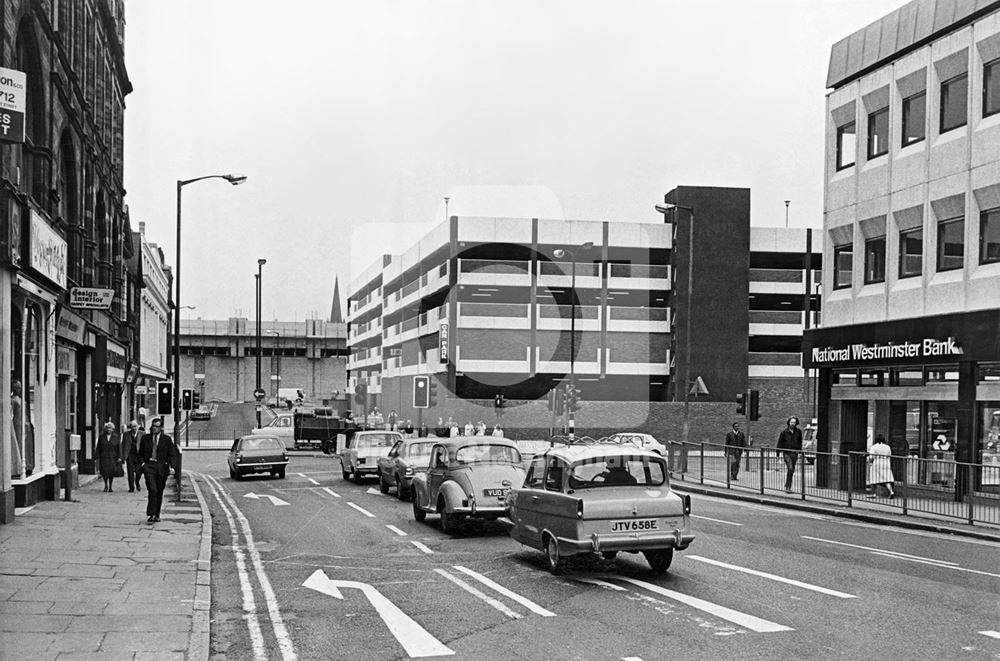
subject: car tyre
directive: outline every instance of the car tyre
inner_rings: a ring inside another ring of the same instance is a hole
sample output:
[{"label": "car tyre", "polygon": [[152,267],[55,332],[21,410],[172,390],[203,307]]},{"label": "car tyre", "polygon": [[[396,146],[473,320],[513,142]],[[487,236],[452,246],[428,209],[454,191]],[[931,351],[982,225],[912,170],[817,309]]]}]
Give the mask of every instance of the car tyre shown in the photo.
[{"label": "car tyre", "polygon": [[280,479],[285,479],[285,468],[280,468],[276,473],[277,478]]},{"label": "car tyre", "polygon": [[412,502],[412,506],[414,518],[417,522],[421,522],[425,521],[426,517],[426,512],[420,508],[418,503],[416,497],[414,497]]},{"label": "car tyre", "polygon": [[351,478],[354,483],[360,485],[362,482],[362,475],[359,470],[355,469]]},{"label": "car tyre", "polygon": [[673,549],[659,549],[642,551],[654,573],[662,574],[668,570],[671,564],[673,556]]},{"label": "car tyre", "polygon": [[241,480],[243,476],[241,472],[239,470],[235,470],[232,478],[238,481]]},{"label": "car tyre", "polygon": [[440,516],[441,531],[447,533],[453,533],[457,530],[460,519],[460,515],[453,513],[448,513],[442,509]]},{"label": "car tyre", "polygon": [[341,461],[342,477],[344,480],[348,480],[350,477],[350,473],[345,467],[343,463]]},{"label": "car tyre", "polygon": [[229,470],[230,478],[235,480],[236,478],[237,480],[237,475],[234,469],[230,466]]},{"label": "car tyre", "polygon": [[564,558],[559,555],[558,544],[556,537],[550,534],[546,534],[544,538],[544,547],[548,570],[555,575],[562,574],[565,568]]},{"label": "car tyre", "polygon": [[384,494],[388,494],[389,490],[389,484],[386,480],[383,473],[380,470],[379,475],[379,489],[380,493]]},{"label": "car tyre", "polygon": [[395,480],[396,492],[397,498],[404,501],[408,499],[409,494],[407,492],[403,487],[402,483],[398,476],[397,476]]}]

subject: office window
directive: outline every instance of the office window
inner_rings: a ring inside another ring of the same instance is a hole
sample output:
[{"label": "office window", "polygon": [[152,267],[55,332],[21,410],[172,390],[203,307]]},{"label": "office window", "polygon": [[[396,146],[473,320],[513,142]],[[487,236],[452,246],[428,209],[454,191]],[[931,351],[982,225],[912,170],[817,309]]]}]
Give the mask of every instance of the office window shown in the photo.
[{"label": "office window", "polygon": [[853,256],[852,251],[852,245],[846,244],[847,245],[835,246],[833,255],[834,261],[834,281],[833,285],[834,289],[839,289],[851,287],[852,265]]},{"label": "office window", "polygon": [[983,116],[986,117],[1000,112],[1000,59],[996,59],[984,65],[983,76],[984,80],[983,85]]},{"label": "office window", "polygon": [[855,162],[856,146],[856,124],[852,122],[837,128],[837,164],[836,168],[839,170],[852,166]]},{"label": "office window", "polygon": [[871,159],[887,153],[888,149],[889,119],[889,109],[887,107],[871,113],[868,117],[867,154],[867,158]]},{"label": "office window", "polygon": [[980,261],[981,264],[1000,262],[1000,208],[983,211],[980,218]]},{"label": "office window", "polygon": [[902,105],[902,147],[924,140],[926,135],[926,92],[922,91],[903,100]]},{"label": "office window", "polygon": [[868,284],[884,282],[886,273],[885,268],[886,240],[885,236],[865,240],[865,254],[864,258],[865,266],[865,270],[864,283]]},{"label": "office window", "polygon": [[964,73],[941,83],[940,133],[942,133],[963,126],[967,123],[967,105],[968,75]]},{"label": "office window", "polygon": [[899,278],[905,278],[920,275],[922,271],[923,232],[922,228],[900,231],[900,247]]},{"label": "office window", "polygon": [[963,267],[964,249],[964,219],[959,218],[940,221],[938,227],[937,270],[942,271],[957,269]]}]

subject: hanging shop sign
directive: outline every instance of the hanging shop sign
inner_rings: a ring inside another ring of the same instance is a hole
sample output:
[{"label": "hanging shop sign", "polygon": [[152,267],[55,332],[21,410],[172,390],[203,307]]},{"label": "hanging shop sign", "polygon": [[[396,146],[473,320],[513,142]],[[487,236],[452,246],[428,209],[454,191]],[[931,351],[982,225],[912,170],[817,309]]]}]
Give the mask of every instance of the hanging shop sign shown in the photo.
[{"label": "hanging shop sign", "polygon": [[0,68],[0,142],[23,143],[25,138],[26,86],[27,73],[7,68]]},{"label": "hanging shop sign", "polygon": [[102,335],[97,335],[97,339],[93,364],[93,382],[98,383],[124,383],[127,366],[127,359],[125,347]]},{"label": "hanging shop sign", "polygon": [[7,194],[6,200],[1,196],[5,193],[0,192],[0,198],[3,202],[0,212],[6,215],[6,227],[0,236],[0,263],[5,263],[17,268],[21,267],[22,245],[22,221],[21,206],[17,199],[11,194]]},{"label": "hanging shop sign", "polygon": [[30,211],[29,266],[36,271],[64,289],[66,285],[67,251],[67,243],[56,231],[52,229],[42,215],[33,209]]},{"label": "hanging shop sign", "polygon": [[60,307],[56,327],[56,336],[82,346],[85,340],[86,332],[86,321],[81,317],[63,307]]},{"label": "hanging shop sign", "polygon": [[114,289],[97,288],[75,287],[70,289],[69,294],[69,306],[76,309],[91,309],[106,310],[110,309],[114,293]]}]

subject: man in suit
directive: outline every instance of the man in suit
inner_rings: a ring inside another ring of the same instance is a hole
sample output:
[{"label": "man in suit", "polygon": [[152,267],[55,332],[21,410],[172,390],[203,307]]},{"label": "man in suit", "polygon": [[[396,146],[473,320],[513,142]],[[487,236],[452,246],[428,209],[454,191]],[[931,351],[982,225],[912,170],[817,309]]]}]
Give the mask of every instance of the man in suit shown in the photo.
[{"label": "man in suit", "polygon": [[171,467],[174,466],[179,453],[171,437],[162,432],[162,420],[156,417],[151,424],[149,433],[142,437],[139,446],[139,458],[145,478],[148,496],[147,507],[147,523],[159,522],[163,493]]},{"label": "man in suit", "polygon": [[125,460],[125,468],[127,475],[130,493],[137,489],[141,492],[141,472],[139,458],[139,443],[141,439],[138,430],[138,426],[136,420],[131,420],[128,424],[126,432],[122,435],[120,455]]},{"label": "man in suit", "polygon": [[742,453],[747,444],[745,434],[741,431],[739,422],[734,422],[731,429],[727,434],[725,440],[725,450],[729,461],[730,481],[737,481]]}]

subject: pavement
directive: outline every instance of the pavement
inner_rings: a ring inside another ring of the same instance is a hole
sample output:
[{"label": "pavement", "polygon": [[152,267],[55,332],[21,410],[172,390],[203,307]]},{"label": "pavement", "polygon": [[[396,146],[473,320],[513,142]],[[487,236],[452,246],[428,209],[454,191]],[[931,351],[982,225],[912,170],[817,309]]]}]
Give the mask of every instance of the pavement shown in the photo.
[{"label": "pavement", "polygon": [[[177,502],[173,478],[168,483],[160,524],[146,524],[146,492],[128,493],[127,488],[104,494],[102,482],[94,476],[81,476],[81,486],[72,492],[74,501],[45,501],[25,511],[18,510],[15,522],[0,527],[0,661],[11,659],[53,660],[208,661],[209,643],[212,526],[207,504],[197,484],[185,474],[181,500]],[[803,500],[795,496],[736,492],[721,486],[673,481],[675,490],[735,499],[887,525],[983,539],[1000,544],[1000,526],[973,525],[921,515],[901,515],[897,509],[874,502],[857,503],[849,509],[841,503]]]}]

